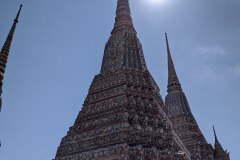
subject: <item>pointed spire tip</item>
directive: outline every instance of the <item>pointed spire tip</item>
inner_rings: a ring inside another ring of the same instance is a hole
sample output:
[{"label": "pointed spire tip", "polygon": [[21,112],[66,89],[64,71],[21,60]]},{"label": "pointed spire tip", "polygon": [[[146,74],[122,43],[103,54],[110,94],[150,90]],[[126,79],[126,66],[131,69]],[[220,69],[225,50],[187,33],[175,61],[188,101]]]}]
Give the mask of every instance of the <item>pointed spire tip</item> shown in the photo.
[{"label": "pointed spire tip", "polygon": [[113,34],[119,31],[128,30],[130,29],[133,33],[137,33],[136,32],[133,25],[131,16],[131,12],[129,4],[129,0],[118,0],[117,5],[115,21],[114,27],[111,33],[112,34]]},{"label": "pointed spire tip", "polygon": [[168,92],[175,91],[177,90],[182,91],[181,85],[178,79],[175,68],[173,62],[171,55],[169,44],[168,40],[167,33],[165,33],[166,43],[167,50],[168,62]]},{"label": "pointed spire tip", "polygon": [[17,22],[18,22],[18,19],[23,5],[21,4],[20,3],[20,8],[19,9],[16,17],[14,21]]},{"label": "pointed spire tip", "polygon": [[215,137],[216,137],[216,135],[215,126],[213,124],[213,129]]},{"label": "pointed spire tip", "polygon": [[[167,33],[165,31],[165,35],[167,47],[169,49],[168,38]],[[171,50],[169,50],[169,51],[170,51]]]},{"label": "pointed spire tip", "polygon": [[215,143],[218,143],[218,140],[216,132],[214,125],[213,126],[214,135],[215,139]]}]

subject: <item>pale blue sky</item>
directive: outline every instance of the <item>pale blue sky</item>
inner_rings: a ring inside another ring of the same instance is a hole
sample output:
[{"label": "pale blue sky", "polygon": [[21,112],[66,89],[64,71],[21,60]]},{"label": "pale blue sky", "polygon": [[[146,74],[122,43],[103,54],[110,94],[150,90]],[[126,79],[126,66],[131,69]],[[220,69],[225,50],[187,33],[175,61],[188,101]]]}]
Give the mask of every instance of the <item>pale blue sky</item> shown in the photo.
[{"label": "pale blue sky", "polygon": [[[0,114],[0,137],[2,144],[0,151],[0,160],[50,160],[54,157],[61,138],[66,134],[68,129],[74,122],[86,96],[87,91],[94,76],[99,73],[105,44],[108,39],[114,23],[116,0],[70,0],[66,1],[60,0],[43,0],[39,1],[33,0],[0,0],[0,44],[2,45],[12,24],[20,3],[23,3],[23,10],[15,34],[4,80],[3,95],[3,108]],[[220,141],[231,153],[231,160],[238,160],[240,156],[239,148],[240,140],[240,105],[240,83],[240,23],[239,19],[240,13],[240,0],[203,0],[199,1],[187,0],[171,0],[160,5],[152,4],[147,0],[130,0],[134,24],[143,47],[148,68],[161,89],[161,95],[165,99],[167,84],[167,60],[164,33],[168,32],[171,50],[177,73],[187,96],[193,113],[208,142],[213,143],[213,136],[212,125],[214,124]]]}]

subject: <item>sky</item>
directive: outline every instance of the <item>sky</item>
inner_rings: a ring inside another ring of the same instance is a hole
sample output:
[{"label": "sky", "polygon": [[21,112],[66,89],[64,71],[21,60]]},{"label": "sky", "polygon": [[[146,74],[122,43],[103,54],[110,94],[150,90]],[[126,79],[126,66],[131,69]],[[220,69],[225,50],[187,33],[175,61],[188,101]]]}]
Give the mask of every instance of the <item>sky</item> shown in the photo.
[{"label": "sky", "polygon": [[[0,116],[0,138],[1,142],[0,155],[0,160],[50,160],[54,158],[62,137],[66,135],[68,129],[74,122],[81,108],[93,78],[100,70],[104,48],[113,27],[116,7],[116,0],[70,0],[66,1],[60,0],[20,0],[0,0],[0,44],[3,45],[21,2],[23,7],[19,22],[15,33],[6,70],[3,88],[3,107]],[[203,0],[199,1],[187,0],[163,0],[157,3],[152,0],[130,0],[133,22],[139,38],[142,43],[147,66],[160,88],[161,96],[165,99],[167,87],[167,56],[164,35],[167,31],[173,59],[178,76],[189,102],[192,111],[202,131],[209,143],[214,143],[212,125],[214,125],[220,142],[224,148],[230,150],[231,160],[238,160],[240,156],[239,148],[240,140],[240,93],[240,23],[239,19],[240,13],[240,0]]]}]

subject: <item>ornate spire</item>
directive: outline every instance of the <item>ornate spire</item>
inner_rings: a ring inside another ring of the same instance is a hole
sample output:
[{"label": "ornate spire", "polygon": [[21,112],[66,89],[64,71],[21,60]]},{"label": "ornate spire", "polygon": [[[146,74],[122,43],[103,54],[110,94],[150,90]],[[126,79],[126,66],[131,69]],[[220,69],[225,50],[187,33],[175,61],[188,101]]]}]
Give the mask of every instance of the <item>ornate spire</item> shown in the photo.
[{"label": "ornate spire", "polygon": [[187,98],[182,90],[181,85],[178,79],[173,62],[171,55],[170,49],[167,36],[167,33],[165,33],[167,49],[168,57],[168,93],[165,99],[165,103],[168,109],[168,114],[171,121],[173,123],[174,129],[177,134],[183,143],[190,153],[192,157],[192,159],[209,159],[212,153],[212,146],[209,144],[207,142],[198,126],[198,125],[191,111]]},{"label": "ornate spire", "polygon": [[171,128],[171,123],[163,110],[164,103],[159,93],[159,89],[151,75],[148,71],[145,63],[141,44],[133,27],[130,15],[129,0],[118,0],[115,25],[111,35],[105,47],[101,72],[94,79],[90,87],[82,109],[75,122],[61,142],[56,155],[56,160],[65,159],[73,159],[80,160],[93,159],[97,160],[104,159],[153,159],[158,160],[163,159],[186,159],[190,160],[190,156],[187,150]]},{"label": "ornate spire", "polygon": [[217,137],[216,132],[214,126],[213,127],[214,135],[215,139],[214,150],[214,155],[215,159],[224,160],[230,160],[229,152],[225,151],[224,150]]},{"label": "ornate spire", "polygon": [[175,68],[173,62],[171,55],[170,49],[168,41],[167,33],[165,33],[166,41],[167,48],[168,58],[168,92],[174,91],[176,90],[180,90],[181,92],[182,88],[181,90],[181,85],[178,79]]},{"label": "ornate spire", "polygon": [[215,145],[216,145],[220,144],[217,137],[214,125],[213,128],[215,140]]},{"label": "ornate spire", "polygon": [[14,22],[8,35],[4,44],[0,53],[0,110],[1,112],[2,102],[2,97],[1,99],[2,90],[3,80],[6,67],[7,62],[10,49],[11,44],[13,37],[16,26],[18,22],[18,20],[22,7],[22,6],[21,4],[17,14],[15,20],[14,18]]},{"label": "ornate spire", "polygon": [[114,27],[111,33],[111,35],[105,47],[104,55],[102,63],[101,73],[108,73],[114,71],[116,71],[122,69],[144,70],[148,70],[147,69],[143,53],[142,46],[138,38],[137,37],[136,32],[133,25],[129,6],[129,0],[118,0]]},{"label": "ornate spire", "polygon": [[112,31],[112,35],[118,32],[119,31],[125,30],[125,29],[129,30],[129,29],[133,31],[135,33],[136,33],[135,29],[134,29],[132,21],[130,8],[129,5],[129,0],[118,0],[116,14],[115,22],[114,27]]}]

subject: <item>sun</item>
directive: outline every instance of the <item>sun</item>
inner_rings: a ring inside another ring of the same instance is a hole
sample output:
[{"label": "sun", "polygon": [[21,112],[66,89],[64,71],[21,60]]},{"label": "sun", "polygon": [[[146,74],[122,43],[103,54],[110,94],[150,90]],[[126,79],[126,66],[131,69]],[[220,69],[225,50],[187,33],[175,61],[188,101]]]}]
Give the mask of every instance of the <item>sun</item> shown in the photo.
[{"label": "sun", "polygon": [[157,4],[161,4],[166,2],[168,0],[148,0],[152,3]]}]

